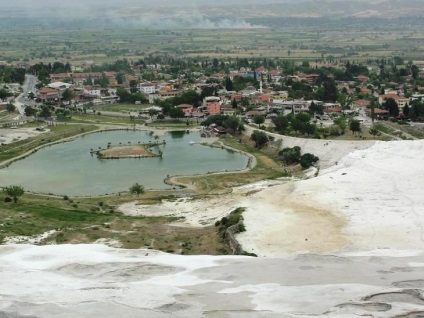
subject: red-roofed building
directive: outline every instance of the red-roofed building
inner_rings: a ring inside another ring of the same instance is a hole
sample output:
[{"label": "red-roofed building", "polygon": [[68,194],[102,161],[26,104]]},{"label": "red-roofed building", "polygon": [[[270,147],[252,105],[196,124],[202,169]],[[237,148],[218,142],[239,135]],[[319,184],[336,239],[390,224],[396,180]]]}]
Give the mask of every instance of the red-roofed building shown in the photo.
[{"label": "red-roofed building", "polygon": [[367,82],[369,81],[369,77],[368,77],[364,75],[360,75],[356,78],[360,81],[363,82]]},{"label": "red-roofed building", "polygon": [[204,101],[204,106],[206,106],[206,110],[208,114],[213,115],[222,113],[221,112],[221,106],[220,99],[219,97],[211,96],[210,97],[206,97]]},{"label": "red-roofed building", "polygon": [[371,102],[369,100],[361,99],[360,99],[353,102],[353,108],[357,110],[364,110],[364,111],[370,106]]},{"label": "red-roofed building", "polygon": [[[382,119],[386,118],[386,120],[389,116],[389,111],[382,109],[378,108],[374,108],[374,113],[376,118],[378,119]],[[366,112],[369,115],[367,116],[371,116],[371,109],[367,109]]]},{"label": "red-roofed building", "polygon": [[194,109],[194,106],[189,104],[179,104],[181,105],[177,105],[176,107],[182,109],[185,114],[189,114],[193,113]]},{"label": "red-roofed building", "polygon": [[395,94],[385,94],[379,96],[379,104],[382,105],[386,99],[391,98],[395,100],[398,105],[399,108],[403,108],[406,104],[409,104],[409,98],[399,96]]},{"label": "red-roofed building", "polygon": [[59,95],[57,91],[57,90],[48,87],[44,87],[40,89],[39,94],[39,99],[43,102],[55,100],[57,100],[59,99]]}]

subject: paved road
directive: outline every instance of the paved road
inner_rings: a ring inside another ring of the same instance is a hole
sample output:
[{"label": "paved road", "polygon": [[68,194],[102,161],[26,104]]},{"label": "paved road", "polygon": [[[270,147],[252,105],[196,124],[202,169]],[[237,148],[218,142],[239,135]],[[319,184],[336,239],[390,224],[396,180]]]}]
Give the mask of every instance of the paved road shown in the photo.
[{"label": "paved road", "polygon": [[37,104],[35,102],[31,100],[27,100],[26,98],[29,92],[35,92],[36,90],[37,79],[35,75],[26,74],[25,77],[25,81],[23,85],[23,91],[15,100],[15,105],[21,115],[24,115],[24,112],[26,105],[33,105]]}]

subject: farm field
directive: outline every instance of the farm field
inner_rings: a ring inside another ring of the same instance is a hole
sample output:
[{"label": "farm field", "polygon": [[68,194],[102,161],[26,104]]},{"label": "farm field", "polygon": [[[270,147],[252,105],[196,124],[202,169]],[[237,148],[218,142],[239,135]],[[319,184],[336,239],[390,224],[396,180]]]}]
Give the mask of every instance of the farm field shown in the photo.
[{"label": "farm field", "polygon": [[302,18],[260,19],[251,19],[252,24],[259,27],[232,29],[191,29],[159,30],[126,26],[108,27],[68,25],[64,27],[51,27],[44,25],[6,26],[0,30],[1,39],[0,59],[8,61],[40,62],[68,61],[75,66],[86,66],[95,63],[99,64],[125,58],[135,61],[160,52],[174,56],[232,58],[264,57],[291,60],[309,60],[324,59],[330,61],[338,59],[353,59],[359,61],[397,56],[401,56],[406,60],[412,60],[418,64],[423,64],[424,34],[421,20],[417,19],[404,20],[400,19],[390,20],[390,26],[385,19],[364,18],[360,19],[351,18],[346,20]]}]

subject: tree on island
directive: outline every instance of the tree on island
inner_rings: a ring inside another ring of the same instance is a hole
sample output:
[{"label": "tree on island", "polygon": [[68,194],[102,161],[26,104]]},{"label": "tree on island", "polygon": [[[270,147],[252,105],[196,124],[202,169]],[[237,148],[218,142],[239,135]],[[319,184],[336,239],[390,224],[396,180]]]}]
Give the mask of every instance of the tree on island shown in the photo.
[{"label": "tree on island", "polygon": [[144,186],[141,185],[137,183],[136,183],[130,187],[129,190],[131,194],[136,194],[138,197],[141,193],[142,195],[145,191]]},{"label": "tree on island", "polygon": [[17,203],[19,197],[23,195],[24,193],[24,189],[20,186],[11,186],[3,188],[3,192],[4,192],[9,196],[13,198],[14,203]]}]

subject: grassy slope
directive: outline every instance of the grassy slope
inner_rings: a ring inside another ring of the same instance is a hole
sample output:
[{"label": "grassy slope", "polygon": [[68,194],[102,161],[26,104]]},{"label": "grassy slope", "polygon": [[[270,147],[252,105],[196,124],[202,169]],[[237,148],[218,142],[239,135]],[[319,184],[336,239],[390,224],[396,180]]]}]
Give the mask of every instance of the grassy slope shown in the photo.
[{"label": "grassy slope", "polygon": [[[54,242],[59,243],[91,243],[101,238],[120,241],[123,248],[152,248],[172,252],[181,252],[185,254],[218,254],[227,253],[226,247],[222,244],[214,226],[202,229],[174,227],[169,225],[176,218],[162,217],[139,217],[125,216],[115,211],[114,205],[120,202],[120,198],[107,197],[103,199],[85,199],[65,200],[61,198],[45,197],[26,194],[16,203],[4,203],[4,195],[0,193],[0,241],[9,236],[30,236],[37,235],[55,229],[59,231],[42,243]],[[145,203],[152,202],[153,198],[147,193]],[[128,201],[130,197],[123,197]]]}]

